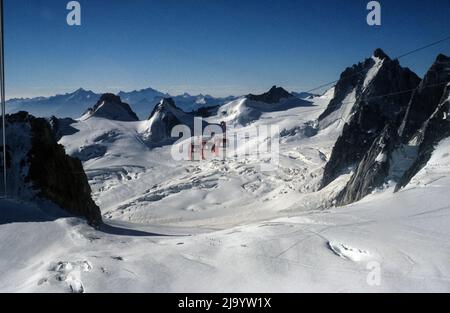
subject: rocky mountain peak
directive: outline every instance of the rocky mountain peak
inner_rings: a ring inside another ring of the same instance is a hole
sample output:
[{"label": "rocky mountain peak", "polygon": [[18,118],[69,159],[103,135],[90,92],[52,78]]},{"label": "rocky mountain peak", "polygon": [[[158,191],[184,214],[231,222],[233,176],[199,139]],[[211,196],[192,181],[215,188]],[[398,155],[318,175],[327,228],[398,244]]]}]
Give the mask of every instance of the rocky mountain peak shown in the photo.
[{"label": "rocky mountain peak", "polygon": [[165,98],[161,100],[159,106],[162,107],[167,107],[176,108],[176,106],[175,101],[171,98]]},{"label": "rocky mountain peak", "polygon": [[420,78],[407,68],[401,67],[398,61],[389,59],[381,49],[376,49],[375,54],[380,61],[370,58],[344,71],[335,89],[335,96],[319,119],[323,119],[335,115],[343,120],[344,125],[341,135],[336,142],[330,159],[325,168],[322,186],[326,186],[342,173],[357,165],[363,158],[374,142],[388,125],[393,129],[399,129],[401,118],[406,111],[413,91],[420,84]]},{"label": "rocky mountain peak", "polygon": [[101,96],[97,103],[84,114],[83,119],[94,117],[98,117],[103,118],[120,121],[138,121],[139,119],[128,104],[123,102],[119,96],[110,93],[106,93]]},{"label": "rocky mountain peak", "polygon": [[269,91],[263,94],[259,95],[255,95],[251,94],[247,96],[247,99],[254,101],[262,102],[270,104],[272,104],[280,102],[280,100],[295,97],[287,91],[281,87],[273,86]]},{"label": "rocky mountain peak", "polygon": [[443,139],[450,136],[450,121],[447,117],[450,105],[449,101],[450,59],[444,55],[439,55],[421,82],[407,69],[402,69],[398,63],[389,59],[384,59],[384,64],[365,91],[361,100],[357,100],[353,109],[353,116],[345,126],[333,149],[331,157],[325,168],[322,185],[326,186],[338,176],[352,168],[353,172],[348,183],[335,200],[337,205],[345,205],[359,200],[389,182],[396,182],[396,191],[406,185],[429,160],[436,145]]},{"label": "rocky mountain peak", "polygon": [[436,59],[435,63],[444,62],[446,62],[447,64],[449,57],[441,53],[441,54],[438,55]]},{"label": "rocky mountain peak", "polygon": [[99,102],[117,103],[121,103],[122,102],[120,97],[114,94],[110,93],[105,93],[100,97]]},{"label": "rocky mountain peak", "polygon": [[99,226],[102,221],[100,210],[91,197],[91,189],[86,175],[80,160],[68,156],[62,146],[57,143],[47,119],[33,117],[26,112],[20,112],[15,114],[6,116],[6,122],[8,162],[7,174],[9,178],[7,187],[9,196],[18,198],[24,201],[33,201],[37,198],[52,202],[64,210],[74,215],[84,217],[94,226]]},{"label": "rocky mountain peak", "polygon": [[177,107],[174,100],[171,98],[163,98],[155,107],[150,115],[149,119],[152,119],[156,114],[167,111],[171,112],[175,110],[175,111],[179,111],[182,112],[182,110]]},{"label": "rocky mountain peak", "polygon": [[148,125],[143,138],[150,143],[157,145],[172,140],[171,135],[172,128],[178,125],[184,125],[189,126],[193,125],[194,116],[183,111],[176,106],[175,101],[171,98],[163,98],[154,109],[148,120]]},{"label": "rocky mountain peak", "polygon": [[445,89],[450,80],[450,58],[442,54],[440,54],[428,71],[415,92],[408,105],[408,107],[400,128],[399,133],[404,142],[408,142],[417,130],[432,114],[440,103]]},{"label": "rocky mountain peak", "polygon": [[382,60],[386,59],[390,60],[389,56],[382,50],[383,49],[378,48],[374,51],[373,56],[375,57]]}]

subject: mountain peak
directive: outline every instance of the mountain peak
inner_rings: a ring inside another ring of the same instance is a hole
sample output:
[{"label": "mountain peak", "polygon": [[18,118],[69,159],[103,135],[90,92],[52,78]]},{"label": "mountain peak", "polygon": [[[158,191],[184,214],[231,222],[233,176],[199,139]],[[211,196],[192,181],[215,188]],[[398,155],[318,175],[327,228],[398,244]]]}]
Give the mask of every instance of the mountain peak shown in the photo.
[{"label": "mountain peak", "polygon": [[175,109],[181,112],[183,111],[177,107],[174,100],[171,98],[163,98],[155,107],[150,115],[149,119],[150,119],[155,116],[158,112],[166,111],[167,110],[171,111]]},{"label": "mountain peak", "polygon": [[169,142],[173,141],[171,134],[173,128],[178,125],[183,125],[193,129],[195,116],[185,112],[176,106],[175,101],[171,98],[163,98],[154,109],[147,122],[147,128],[144,132],[144,139],[149,143],[153,145],[158,145],[164,142]]},{"label": "mountain peak", "polygon": [[[334,147],[330,158],[325,167],[322,183],[322,187],[327,186],[344,171],[361,162],[365,154],[388,125],[392,129],[398,129],[402,116],[407,109],[412,93],[420,83],[420,78],[407,68],[402,67],[397,60],[393,61],[380,49],[376,49],[373,58],[347,68],[341,75],[341,79],[336,83],[334,98],[330,101],[326,110],[319,118],[322,128],[333,126],[341,134]],[[365,173],[368,167],[362,167],[361,176]],[[374,148],[374,153],[379,151]]]},{"label": "mountain peak", "polygon": [[390,60],[389,56],[380,48],[378,48],[374,51],[373,56],[382,60],[386,59]]},{"label": "mountain peak", "polygon": [[100,98],[97,104],[101,103],[102,102],[111,103],[115,103],[122,102],[120,97],[111,93],[104,93]]},{"label": "mountain peak", "polygon": [[165,106],[169,105],[175,107],[176,107],[176,105],[173,99],[174,98],[165,98],[161,100],[160,104],[161,106]]},{"label": "mountain peak", "polygon": [[449,57],[441,53],[437,56],[435,63],[437,63],[448,62],[449,58]]},{"label": "mountain peak", "polygon": [[90,90],[88,90],[83,88],[79,88],[72,93],[73,95],[84,94],[95,94]]},{"label": "mountain peak", "polygon": [[283,88],[281,87],[273,86],[268,92],[260,95],[255,95],[251,94],[246,97],[250,100],[267,103],[270,104],[278,103],[281,99],[290,98],[294,96],[291,94]]},{"label": "mountain peak", "polygon": [[84,115],[85,119],[92,117],[99,117],[113,120],[124,121],[135,121],[139,120],[135,113],[133,112],[128,104],[123,102],[120,97],[111,93],[103,94],[93,108],[88,109]]}]

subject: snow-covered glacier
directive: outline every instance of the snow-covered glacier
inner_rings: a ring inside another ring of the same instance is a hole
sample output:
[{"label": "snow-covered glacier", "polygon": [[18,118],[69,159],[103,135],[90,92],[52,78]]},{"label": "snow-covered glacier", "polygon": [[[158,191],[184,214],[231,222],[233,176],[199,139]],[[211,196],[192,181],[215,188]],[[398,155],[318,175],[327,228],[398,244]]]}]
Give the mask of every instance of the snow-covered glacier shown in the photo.
[{"label": "snow-covered glacier", "polygon": [[[92,192],[92,198],[101,211],[103,222],[99,227],[91,227],[81,218],[63,215],[46,200],[1,199],[0,220],[0,291],[13,292],[395,292],[450,292],[450,205],[450,144],[448,76],[449,58],[441,55],[423,80],[377,49],[371,58],[346,70],[337,84],[322,95],[310,95],[301,99],[277,86],[262,95],[250,95],[231,100],[204,114],[204,125],[227,124],[227,134],[246,138],[243,154],[197,161],[172,159],[174,141],[166,141],[170,129],[177,123],[191,124],[195,114],[177,108],[177,99],[164,96],[156,106],[149,108],[148,120],[139,120],[118,96],[108,95],[80,119],[51,119],[49,126],[69,156],[80,159]],[[247,134],[274,125],[279,129],[277,166],[271,171],[261,170],[268,160],[260,157],[259,142]],[[405,92],[393,101],[384,97],[389,93]],[[434,109],[426,110],[421,105],[425,102]],[[379,113],[369,120],[370,112]]]}]

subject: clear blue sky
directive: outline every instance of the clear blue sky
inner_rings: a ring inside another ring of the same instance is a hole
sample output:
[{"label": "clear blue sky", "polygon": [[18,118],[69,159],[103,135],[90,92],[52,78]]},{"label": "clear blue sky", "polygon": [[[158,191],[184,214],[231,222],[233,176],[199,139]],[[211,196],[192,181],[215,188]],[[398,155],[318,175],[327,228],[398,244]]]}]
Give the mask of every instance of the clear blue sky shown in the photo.
[{"label": "clear blue sky", "polygon": [[[450,35],[450,0],[388,0],[382,1],[382,27],[370,27],[366,24],[367,0],[318,0],[314,1],[246,0],[80,0],[82,8],[82,27],[69,27],[66,23],[66,0],[5,0],[7,84],[8,97],[46,95],[71,91],[79,87],[105,92],[150,87],[175,94],[186,91],[192,93],[207,93],[215,95],[241,94],[263,91],[276,84],[295,91],[305,90],[337,78],[344,68],[371,55],[375,48],[380,47],[393,56]],[[450,55],[450,41],[406,58],[401,62],[422,76],[440,51]]]}]

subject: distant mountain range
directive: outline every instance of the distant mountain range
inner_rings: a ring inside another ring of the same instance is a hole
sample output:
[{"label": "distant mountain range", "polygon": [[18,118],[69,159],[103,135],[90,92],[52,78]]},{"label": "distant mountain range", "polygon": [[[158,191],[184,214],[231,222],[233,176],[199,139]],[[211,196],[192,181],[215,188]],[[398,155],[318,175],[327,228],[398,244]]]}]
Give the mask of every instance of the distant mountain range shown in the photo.
[{"label": "distant mountain range", "polygon": [[[102,95],[89,90],[81,88],[73,92],[47,97],[23,98],[18,98],[7,100],[7,113],[13,113],[21,111],[25,111],[36,116],[48,117],[53,116],[61,117],[78,118],[84,114],[87,110],[95,105]],[[201,94],[197,95],[191,95],[187,93],[176,96],[161,92],[152,88],[148,88],[129,92],[122,91],[117,94],[123,102],[129,104],[140,120],[144,120],[148,118],[155,107],[160,101],[166,98],[172,98],[180,109],[186,112],[196,111],[208,108],[221,106],[238,98],[234,96],[222,97],[216,97]],[[315,95],[307,93],[291,93],[296,97],[304,99]]]},{"label": "distant mountain range", "polygon": [[[14,113],[20,111],[25,111],[36,116],[48,117],[52,116],[78,118],[89,108],[94,106],[99,99],[101,98],[102,94],[98,94],[92,91],[81,88],[73,92],[49,97],[21,98],[11,99],[7,101],[7,113]],[[213,97],[209,95],[191,95],[186,93],[178,96],[173,96],[158,91],[152,88],[145,89],[128,92],[121,91],[117,94],[124,102],[130,105],[132,109],[138,116],[142,120],[147,119],[157,104],[164,98],[172,98],[182,110],[189,112],[203,108],[222,105],[237,98],[232,96],[228,97],[220,98]]]},{"label": "distant mountain range", "polygon": [[80,88],[74,92],[56,96],[46,97],[12,99],[7,101],[7,113],[14,113],[20,111],[25,111],[36,116],[48,117],[53,116],[78,118],[86,111],[88,107],[92,106],[99,100],[101,95],[95,93],[91,91]]}]

